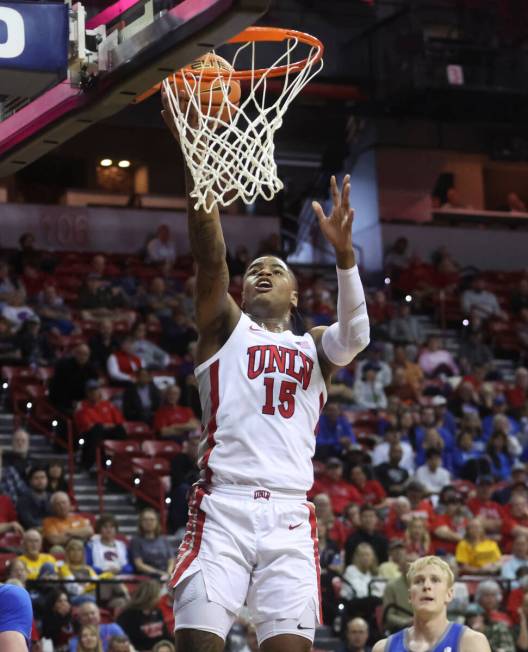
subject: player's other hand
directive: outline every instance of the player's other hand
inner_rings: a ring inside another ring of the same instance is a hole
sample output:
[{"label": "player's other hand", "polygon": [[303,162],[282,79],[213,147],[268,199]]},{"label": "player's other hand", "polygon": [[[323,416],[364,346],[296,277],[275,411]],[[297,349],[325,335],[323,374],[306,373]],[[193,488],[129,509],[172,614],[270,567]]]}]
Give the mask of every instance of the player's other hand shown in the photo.
[{"label": "player's other hand", "polygon": [[350,207],[349,203],[350,185],[350,176],[346,175],[344,179],[341,191],[338,187],[335,176],[331,176],[330,192],[332,200],[332,210],[329,216],[325,215],[322,207],[318,201],[312,202],[312,207],[317,216],[322,233],[328,241],[338,251],[346,251],[352,249],[352,224],[354,216],[354,209]]}]

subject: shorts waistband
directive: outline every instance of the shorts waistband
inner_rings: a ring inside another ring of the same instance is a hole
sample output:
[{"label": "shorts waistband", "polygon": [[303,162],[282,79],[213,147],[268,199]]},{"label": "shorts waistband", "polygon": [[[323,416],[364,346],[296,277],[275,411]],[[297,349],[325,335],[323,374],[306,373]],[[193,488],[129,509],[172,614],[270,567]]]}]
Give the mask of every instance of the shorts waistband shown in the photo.
[{"label": "shorts waistband", "polygon": [[294,491],[269,489],[265,487],[256,486],[234,485],[222,485],[220,486],[213,486],[209,487],[209,492],[214,495],[220,495],[242,497],[251,500],[273,501],[277,500],[286,501],[307,501],[306,493]]}]

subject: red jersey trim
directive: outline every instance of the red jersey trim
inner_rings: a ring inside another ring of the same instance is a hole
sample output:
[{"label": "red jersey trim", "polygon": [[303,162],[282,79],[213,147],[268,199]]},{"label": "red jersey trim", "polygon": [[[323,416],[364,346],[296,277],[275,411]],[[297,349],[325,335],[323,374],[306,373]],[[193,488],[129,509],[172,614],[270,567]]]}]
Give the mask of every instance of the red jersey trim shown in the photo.
[{"label": "red jersey trim", "polygon": [[200,508],[203,498],[206,493],[204,488],[199,486],[194,488],[191,500],[189,506],[189,517],[185,534],[179,549],[172,576],[168,585],[173,590],[182,576],[197,556],[199,552],[201,544],[206,515],[204,511]]},{"label": "red jersey trim", "polygon": [[209,369],[210,383],[210,395],[211,409],[210,418],[207,427],[207,450],[204,455],[202,460],[201,467],[205,472],[205,482],[210,486],[212,479],[212,471],[208,464],[211,453],[216,444],[215,435],[217,428],[217,422],[216,418],[219,405],[219,372],[220,360],[216,360],[211,365]]},{"label": "red jersey trim", "polygon": [[315,506],[311,503],[305,503],[305,505],[309,511],[309,521],[311,528],[311,536],[313,543],[315,568],[316,568],[318,596],[319,623],[323,624],[322,607],[321,578],[320,561],[318,540],[317,531],[317,521],[315,511]]}]

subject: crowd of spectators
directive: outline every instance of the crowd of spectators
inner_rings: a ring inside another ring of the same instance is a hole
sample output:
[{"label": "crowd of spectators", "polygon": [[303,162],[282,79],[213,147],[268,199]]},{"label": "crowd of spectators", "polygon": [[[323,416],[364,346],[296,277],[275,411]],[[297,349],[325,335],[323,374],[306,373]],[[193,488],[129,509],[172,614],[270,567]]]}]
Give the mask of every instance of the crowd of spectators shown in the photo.
[{"label": "crowd of spectators", "polygon": [[[457,578],[450,615],[486,633],[494,648],[506,651],[528,650],[528,371],[525,367],[528,338],[528,274],[519,271],[516,285],[498,292],[489,274],[463,271],[443,247],[433,254],[430,264],[418,259],[401,238],[387,252],[385,287],[367,292],[373,342],[362,355],[335,375],[318,425],[314,463],[315,483],[309,495],[317,510],[324,623],[342,637],[340,652],[364,652],[381,631],[393,631],[411,621],[405,570],[415,557],[432,553],[446,556]],[[151,438],[176,442],[179,446],[172,458],[168,532],[180,538],[186,523],[188,490],[197,477],[200,409],[193,369],[196,334],[192,304],[194,282],[191,265],[176,258],[169,231],[159,230],[144,259],[95,256],[53,258],[35,250],[30,238],[24,237],[19,250],[0,263],[0,356],[3,364],[48,370],[46,400],[73,423],[80,466],[94,473],[97,449],[104,440],[127,440],[129,423],[144,423]],[[75,511],[61,464],[40,465],[32,456],[30,438],[23,428],[15,429],[11,451],[4,451],[0,501],[0,545],[20,547],[18,556],[9,566],[9,580],[28,586],[35,605],[36,635],[52,641],[55,650],[170,651],[171,607],[163,586],[174,561],[175,548],[161,531],[159,515],[150,507],[140,511],[137,534],[130,540],[119,534],[117,520],[109,513],[95,517]],[[335,288],[322,277],[300,276],[302,329],[335,320]],[[230,258],[233,297],[240,300],[241,278],[250,255],[241,247]],[[242,621],[230,644],[233,651],[255,652],[254,629]],[[514,365],[513,376],[505,374],[497,358],[508,354]],[[442,336],[446,324],[452,328],[447,339]],[[276,245],[272,238],[262,250]]]}]

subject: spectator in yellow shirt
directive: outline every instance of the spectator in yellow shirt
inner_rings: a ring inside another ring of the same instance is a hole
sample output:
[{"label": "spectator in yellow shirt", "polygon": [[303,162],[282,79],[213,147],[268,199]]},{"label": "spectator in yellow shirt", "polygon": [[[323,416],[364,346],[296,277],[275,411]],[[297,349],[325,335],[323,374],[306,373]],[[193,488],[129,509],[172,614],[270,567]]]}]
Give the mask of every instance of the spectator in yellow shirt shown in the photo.
[{"label": "spectator in yellow shirt", "polygon": [[498,572],[500,568],[501,552],[496,542],[486,537],[483,523],[478,517],[468,522],[465,537],[457,544],[456,553],[456,559],[460,567],[460,574],[481,574],[488,575]]},{"label": "spectator in yellow shirt", "polygon": [[50,564],[56,572],[57,560],[51,555],[42,552],[42,537],[36,529],[28,529],[23,536],[23,554],[17,558],[24,563],[28,572],[28,579],[33,580],[38,578],[44,564]]}]

